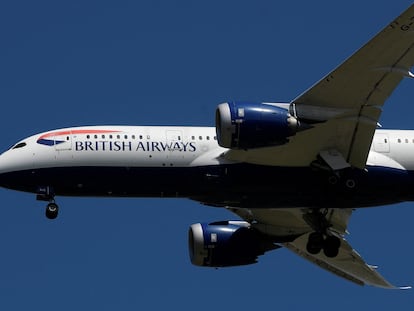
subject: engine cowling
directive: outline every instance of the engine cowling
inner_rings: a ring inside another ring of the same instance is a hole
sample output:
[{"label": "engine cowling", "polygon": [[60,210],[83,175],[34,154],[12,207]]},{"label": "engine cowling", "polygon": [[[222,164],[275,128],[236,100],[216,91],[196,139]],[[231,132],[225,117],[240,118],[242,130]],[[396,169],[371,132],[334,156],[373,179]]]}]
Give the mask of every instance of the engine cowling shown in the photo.
[{"label": "engine cowling", "polygon": [[257,103],[230,102],[221,104],[217,107],[216,114],[216,132],[219,145],[226,148],[237,149],[249,149],[284,144],[288,141],[288,137],[295,135],[299,127],[299,121],[291,115],[288,110],[271,104]]},{"label": "engine cowling", "polygon": [[208,224],[202,223],[192,224],[189,230],[189,251],[191,263],[198,266],[219,267],[224,267],[253,264],[257,262],[257,257],[269,250],[277,248],[274,244],[264,239],[257,231],[253,230],[247,222],[239,221],[227,221],[223,222],[217,222]]}]

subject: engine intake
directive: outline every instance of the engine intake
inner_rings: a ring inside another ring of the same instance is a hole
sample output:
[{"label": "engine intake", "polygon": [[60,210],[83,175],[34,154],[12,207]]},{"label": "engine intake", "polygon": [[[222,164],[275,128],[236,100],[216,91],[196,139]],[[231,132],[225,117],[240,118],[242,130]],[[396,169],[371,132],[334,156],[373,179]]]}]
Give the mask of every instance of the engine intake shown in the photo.
[{"label": "engine intake", "polygon": [[274,244],[267,240],[259,233],[250,227],[247,222],[239,221],[226,221],[224,222],[217,222],[208,224],[202,223],[192,224],[189,230],[189,251],[191,263],[198,266],[219,267],[223,267],[245,265],[256,263],[258,255],[263,255],[266,251],[277,248]]},{"label": "engine intake", "polygon": [[219,145],[226,148],[237,149],[249,149],[284,144],[288,141],[288,137],[295,135],[299,127],[299,121],[291,115],[288,110],[274,105],[261,103],[250,103],[230,102],[221,104],[217,107],[216,114],[216,131]]}]

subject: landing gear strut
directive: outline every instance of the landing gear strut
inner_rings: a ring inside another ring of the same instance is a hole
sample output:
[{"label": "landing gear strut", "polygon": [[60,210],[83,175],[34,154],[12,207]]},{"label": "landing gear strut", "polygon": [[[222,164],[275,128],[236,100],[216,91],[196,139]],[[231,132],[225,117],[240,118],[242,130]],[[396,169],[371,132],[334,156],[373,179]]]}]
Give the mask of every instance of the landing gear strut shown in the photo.
[{"label": "landing gear strut", "polygon": [[304,216],[305,221],[316,231],[309,235],[308,241],[306,247],[307,251],[311,254],[315,255],[319,253],[322,249],[327,258],[333,258],[338,255],[341,242],[340,238],[333,235],[328,230],[331,225],[326,217],[327,211],[323,212],[317,210],[310,213]]}]

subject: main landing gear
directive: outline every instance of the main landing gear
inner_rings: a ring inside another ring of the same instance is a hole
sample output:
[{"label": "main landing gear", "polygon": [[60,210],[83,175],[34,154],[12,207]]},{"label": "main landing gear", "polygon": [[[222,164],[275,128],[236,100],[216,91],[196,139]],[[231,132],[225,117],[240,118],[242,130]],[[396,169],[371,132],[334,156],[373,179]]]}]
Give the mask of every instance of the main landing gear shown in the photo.
[{"label": "main landing gear", "polygon": [[36,199],[42,201],[47,201],[49,202],[46,207],[45,214],[48,219],[56,219],[58,215],[59,208],[55,201],[54,197],[55,197],[53,190],[51,187],[39,187],[38,192]]},{"label": "main landing gear", "polygon": [[335,236],[331,235],[327,235],[326,238],[323,233],[319,232],[314,232],[309,235],[308,242],[306,246],[307,251],[311,254],[315,255],[319,253],[323,250],[325,256],[329,258],[333,258],[338,255],[341,242],[339,238]]},{"label": "main landing gear", "polygon": [[341,239],[331,233],[328,229],[332,226],[329,222],[326,217],[328,210],[321,212],[320,210],[316,210],[304,216],[305,221],[316,231],[309,234],[308,241],[306,247],[307,251],[313,255],[319,254],[323,250],[325,256],[329,258],[333,258],[338,255],[341,244]]}]

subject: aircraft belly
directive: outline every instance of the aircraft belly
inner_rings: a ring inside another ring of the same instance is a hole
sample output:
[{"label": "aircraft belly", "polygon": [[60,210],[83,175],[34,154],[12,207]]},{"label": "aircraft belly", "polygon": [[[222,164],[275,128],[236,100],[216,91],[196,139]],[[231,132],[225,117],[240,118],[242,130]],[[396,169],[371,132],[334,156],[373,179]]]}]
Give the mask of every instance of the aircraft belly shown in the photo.
[{"label": "aircraft belly", "polygon": [[35,193],[39,187],[51,186],[57,195],[76,196],[117,196],[140,197],[187,197],[209,205],[257,208],[298,207],[321,207],[338,208],[361,207],[394,203],[414,199],[411,194],[414,172],[380,167],[370,167],[367,171],[359,170],[350,170],[339,179],[327,172],[305,168],[272,167],[246,164],[189,167],[67,167],[43,168],[0,174],[0,185],[7,188]]}]

